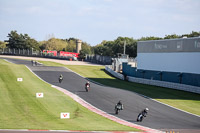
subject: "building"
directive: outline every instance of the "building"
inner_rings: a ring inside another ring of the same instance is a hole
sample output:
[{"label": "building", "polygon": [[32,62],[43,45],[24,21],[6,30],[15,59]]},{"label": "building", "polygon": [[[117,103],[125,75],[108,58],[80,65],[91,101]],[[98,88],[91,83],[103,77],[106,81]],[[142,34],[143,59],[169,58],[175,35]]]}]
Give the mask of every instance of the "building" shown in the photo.
[{"label": "building", "polygon": [[137,69],[150,70],[161,71],[176,72],[185,73],[189,73],[200,74],[200,37],[196,37],[192,38],[188,38],[174,39],[160,40],[144,41],[140,41],[138,42],[137,51]]},{"label": "building", "polygon": [[147,84],[159,86],[172,88],[177,89],[200,93],[200,37],[196,37],[192,38],[188,38],[174,39],[163,40],[141,41],[138,42],[137,51],[137,67],[133,67],[127,63],[123,63],[123,74],[127,77],[128,75],[128,80],[134,82]]}]

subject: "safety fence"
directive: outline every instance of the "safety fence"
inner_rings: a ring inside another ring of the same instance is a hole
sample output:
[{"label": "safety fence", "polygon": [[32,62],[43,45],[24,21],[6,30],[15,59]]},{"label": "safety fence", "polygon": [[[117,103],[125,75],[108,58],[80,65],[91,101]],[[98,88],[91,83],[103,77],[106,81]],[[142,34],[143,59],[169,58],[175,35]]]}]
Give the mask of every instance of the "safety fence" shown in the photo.
[{"label": "safety fence", "polygon": [[100,64],[107,65],[111,65],[112,63],[112,57],[108,56],[96,55],[86,55],[85,60],[86,61],[87,61]]},{"label": "safety fence", "polygon": [[9,55],[24,56],[36,57],[49,58],[57,59],[68,60],[77,60],[77,58],[72,56],[55,56],[51,53],[44,53],[41,51],[36,50],[32,49],[13,49],[7,48],[3,48],[1,49],[0,50],[0,54],[5,55]]}]

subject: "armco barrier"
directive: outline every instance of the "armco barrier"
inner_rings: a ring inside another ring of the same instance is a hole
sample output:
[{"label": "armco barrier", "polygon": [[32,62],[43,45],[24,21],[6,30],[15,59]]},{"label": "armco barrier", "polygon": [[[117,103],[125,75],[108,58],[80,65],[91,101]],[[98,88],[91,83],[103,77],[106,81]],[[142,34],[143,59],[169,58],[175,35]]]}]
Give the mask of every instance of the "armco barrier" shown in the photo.
[{"label": "armco barrier", "polygon": [[182,84],[169,82],[154,80],[139,78],[128,76],[126,77],[128,81],[137,83],[141,83],[144,84],[157,86],[169,88],[180,90],[191,92],[200,94],[200,87],[193,86]]},{"label": "armco barrier", "polygon": [[106,65],[105,67],[106,71],[107,71],[113,75],[113,76],[122,80],[124,80],[124,75],[121,74],[112,70],[110,65]]}]

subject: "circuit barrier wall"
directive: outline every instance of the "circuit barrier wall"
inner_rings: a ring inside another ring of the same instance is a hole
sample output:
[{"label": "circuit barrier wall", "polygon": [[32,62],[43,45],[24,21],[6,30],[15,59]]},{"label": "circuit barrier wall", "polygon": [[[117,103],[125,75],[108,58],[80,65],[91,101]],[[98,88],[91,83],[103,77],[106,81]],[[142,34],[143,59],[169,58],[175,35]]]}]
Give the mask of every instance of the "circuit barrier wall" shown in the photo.
[{"label": "circuit barrier wall", "polygon": [[113,75],[115,77],[119,79],[124,80],[124,75],[119,73],[112,70],[112,66],[110,65],[106,65],[105,67],[106,71]]},{"label": "circuit barrier wall", "polygon": [[[187,75],[179,75],[183,77],[181,79],[180,77],[182,83],[177,83],[166,81],[161,80],[162,78],[162,73],[161,73],[158,71],[152,71],[148,72],[148,71],[142,74],[142,76],[147,77],[145,78],[139,78],[139,76],[141,76],[141,72],[145,71],[143,70],[138,70],[130,65],[127,63],[123,63],[123,74],[118,73],[113,70],[111,65],[108,65],[105,67],[106,71],[113,75],[115,77],[120,79],[125,80],[132,82],[144,84],[158,86],[163,87],[180,90],[196,93],[200,94],[200,88],[199,86],[194,86],[192,85],[186,84],[186,81],[191,84],[194,83],[192,84],[198,83],[196,84],[199,85],[199,82],[197,78],[199,78],[199,75],[194,75],[189,74],[188,78]],[[132,75],[134,76],[129,76]],[[173,78],[176,79],[178,78]],[[137,78],[136,76],[137,74]],[[178,76],[177,74],[176,76]],[[192,80],[193,82],[191,82]],[[152,78],[153,77],[155,78]],[[189,79],[191,80],[188,80]],[[196,81],[197,79],[197,82]]]},{"label": "circuit barrier wall", "polygon": [[157,86],[169,88],[173,89],[186,91],[200,94],[200,87],[188,85],[176,83],[162,81],[156,80],[151,80],[142,78],[138,78],[129,76],[127,76],[126,79],[127,80],[131,82],[139,83],[144,84]]},{"label": "circuit barrier wall", "polygon": [[200,74],[184,73],[175,72],[159,71],[145,70],[141,69],[137,69],[134,67],[130,67],[132,66],[127,63],[123,63],[123,74],[126,76],[131,76],[131,77],[147,79],[153,80],[164,81],[174,83],[184,84],[193,86],[197,86],[200,87]]}]

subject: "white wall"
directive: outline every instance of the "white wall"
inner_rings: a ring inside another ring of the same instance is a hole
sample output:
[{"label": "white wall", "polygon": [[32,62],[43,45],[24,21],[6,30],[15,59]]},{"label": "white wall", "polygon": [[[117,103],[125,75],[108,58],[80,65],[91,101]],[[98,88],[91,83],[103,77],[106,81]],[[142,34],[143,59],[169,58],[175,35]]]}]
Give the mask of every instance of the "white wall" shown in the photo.
[{"label": "white wall", "polygon": [[109,65],[106,65],[105,67],[106,71],[107,71],[113,75],[113,76],[122,80],[124,80],[124,75],[117,72],[113,71],[111,67],[113,66]]},{"label": "white wall", "polygon": [[179,52],[177,53],[138,53],[137,58],[137,68],[139,69],[154,70],[161,71],[180,72],[193,73],[200,74],[200,52]]}]

